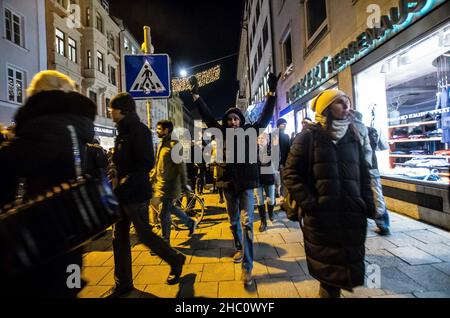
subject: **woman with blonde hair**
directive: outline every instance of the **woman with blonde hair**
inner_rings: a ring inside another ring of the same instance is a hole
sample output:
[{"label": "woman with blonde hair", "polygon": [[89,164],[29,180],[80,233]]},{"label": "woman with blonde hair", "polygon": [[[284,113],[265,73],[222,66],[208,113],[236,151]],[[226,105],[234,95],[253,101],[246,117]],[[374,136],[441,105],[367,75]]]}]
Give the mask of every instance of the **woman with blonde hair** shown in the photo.
[{"label": "woman with blonde hair", "polygon": [[[15,131],[16,137],[10,142],[2,144],[0,148],[0,207],[14,201],[19,180],[24,180],[26,185],[26,196],[32,197],[61,183],[75,178],[74,159],[71,136],[67,126],[75,127],[83,165],[85,153],[84,145],[92,141],[94,136],[94,122],[96,114],[96,106],[91,100],[75,91],[75,82],[67,76],[55,71],[45,71],[37,74],[33,79],[27,91],[28,99],[15,115]],[[82,265],[82,251],[78,249],[30,271],[11,281],[0,281],[0,296],[9,297],[60,297],[67,298],[76,296],[80,289],[69,289],[66,283],[68,265]],[[0,272],[2,269],[0,259]]]}]

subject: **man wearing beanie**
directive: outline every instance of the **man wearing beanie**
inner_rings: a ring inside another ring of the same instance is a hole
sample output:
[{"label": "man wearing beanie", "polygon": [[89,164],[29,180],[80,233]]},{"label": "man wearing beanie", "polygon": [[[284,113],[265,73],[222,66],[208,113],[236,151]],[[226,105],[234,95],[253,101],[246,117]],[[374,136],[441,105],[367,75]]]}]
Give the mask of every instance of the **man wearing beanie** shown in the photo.
[{"label": "man wearing beanie", "polygon": [[[245,162],[241,163],[237,163],[237,151],[231,153],[226,151],[228,156],[234,156],[234,163],[226,163],[224,169],[223,175],[218,181],[218,187],[223,188],[226,200],[227,211],[231,225],[230,228],[234,237],[236,251],[233,255],[233,259],[235,263],[242,263],[242,274],[241,278],[245,286],[250,286],[253,282],[252,278],[253,260],[253,245],[254,189],[259,187],[259,167],[257,161],[253,162],[249,159],[252,146],[256,154],[257,148],[257,143],[251,144],[246,137],[245,146]],[[199,94],[198,90],[199,84],[195,77],[190,77],[191,91],[195,104],[207,126],[210,128],[215,128],[220,130],[225,137],[228,129],[235,129],[249,130],[254,129],[257,137],[260,130],[267,127],[273,115],[276,102],[276,94],[277,84],[281,74],[278,77],[273,74],[269,74],[268,82],[269,92],[267,99],[259,119],[253,124],[247,123],[245,118],[241,111],[237,108],[232,108],[227,111],[223,118],[222,124],[218,123]],[[239,149],[236,141],[234,141],[234,150]],[[223,145],[226,145],[227,141],[225,139]]]},{"label": "man wearing beanie", "polygon": [[149,248],[162,259],[172,267],[167,282],[169,284],[176,284],[182,272],[182,268],[186,258],[183,254],[171,248],[169,244],[153,232],[149,222],[149,216],[148,211],[149,201],[152,196],[152,190],[149,178],[149,174],[154,165],[154,156],[151,132],[140,120],[136,112],[136,106],[132,97],[126,93],[122,93],[113,98],[110,105],[112,118],[118,129],[118,135],[115,142],[115,149],[113,157],[113,162],[115,166],[117,179],[113,184],[117,184],[114,190],[119,201],[122,214],[122,219],[113,227],[113,244],[116,286],[103,296],[108,297],[119,297],[133,291],[131,246],[129,233],[131,223],[133,223],[139,240]]}]

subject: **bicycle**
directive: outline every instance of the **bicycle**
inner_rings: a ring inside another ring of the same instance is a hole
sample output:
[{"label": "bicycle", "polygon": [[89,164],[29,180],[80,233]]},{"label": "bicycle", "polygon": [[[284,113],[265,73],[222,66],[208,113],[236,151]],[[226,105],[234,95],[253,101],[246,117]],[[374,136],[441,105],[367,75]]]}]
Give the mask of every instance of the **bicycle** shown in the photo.
[{"label": "bicycle", "polygon": [[[174,206],[185,213],[190,217],[196,220],[198,224],[202,221],[204,216],[205,208],[204,200],[194,192],[189,192],[186,194],[182,194],[182,196],[174,201]],[[171,216],[171,222],[175,229],[183,231],[186,230],[190,229],[180,221],[173,213]],[[152,203],[150,206],[151,212],[155,213],[156,215],[160,215],[159,207],[155,207]]]}]

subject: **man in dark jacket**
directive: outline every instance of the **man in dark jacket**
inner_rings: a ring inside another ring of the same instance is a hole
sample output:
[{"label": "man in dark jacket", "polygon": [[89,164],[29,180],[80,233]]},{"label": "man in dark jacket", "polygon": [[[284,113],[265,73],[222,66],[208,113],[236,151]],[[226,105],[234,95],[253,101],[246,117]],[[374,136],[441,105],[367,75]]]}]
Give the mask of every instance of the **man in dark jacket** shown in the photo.
[{"label": "man in dark jacket", "polygon": [[[259,186],[258,178],[259,170],[257,160],[252,162],[249,157],[249,153],[253,150],[257,155],[257,148],[256,139],[251,145],[248,136],[245,139],[245,159],[243,163],[237,163],[238,152],[232,153],[226,150],[226,157],[227,163],[224,168],[223,178],[222,176],[217,185],[223,187],[227,205],[227,210],[231,224],[231,230],[233,234],[235,243],[236,251],[233,256],[234,263],[238,263],[242,262],[242,280],[246,286],[252,285],[253,253],[253,228],[254,206],[254,197],[253,190]],[[216,128],[222,131],[223,136],[226,138],[227,130],[237,130],[241,129],[245,131],[254,129],[255,137],[259,136],[260,129],[268,126],[273,115],[276,99],[275,94],[279,78],[270,73],[268,82],[269,88],[269,92],[266,103],[258,121],[253,124],[247,124],[244,116],[238,108],[232,108],[227,111],[223,118],[222,125],[217,122],[198,92],[198,83],[195,77],[191,77],[190,80],[194,101],[204,121],[209,128]],[[234,146],[235,151],[239,146],[235,135]],[[243,223],[241,226],[241,209],[243,212]],[[230,156],[234,156],[234,161],[230,164]]]},{"label": "man in dark jacket", "polygon": [[285,133],[287,125],[287,121],[282,118],[277,121],[277,127],[279,134],[280,159],[280,165],[279,169],[280,173],[280,181],[281,185],[280,192],[281,196],[284,197],[286,196],[286,190],[283,181],[282,171],[286,163],[289,153],[291,145],[291,143],[289,135]]},{"label": "man in dark jacket", "polygon": [[113,160],[117,173],[117,179],[115,193],[119,201],[122,214],[122,218],[113,228],[113,242],[116,286],[103,296],[108,297],[119,297],[133,290],[132,267],[130,240],[129,234],[131,222],[133,223],[137,234],[140,241],[171,266],[171,271],[167,280],[167,284],[174,284],[178,282],[186,256],[171,248],[169,244],[153,232],[149,223],[148,207],[152,192],[149,176],[150,171],[154,165],[154,156],[151,132],[140,120],[136,112],[136,104],[129,94],[123,93],[116,96],[111,102],[111,111],[112,117],[118,128],[118,135],[116,139]]}]

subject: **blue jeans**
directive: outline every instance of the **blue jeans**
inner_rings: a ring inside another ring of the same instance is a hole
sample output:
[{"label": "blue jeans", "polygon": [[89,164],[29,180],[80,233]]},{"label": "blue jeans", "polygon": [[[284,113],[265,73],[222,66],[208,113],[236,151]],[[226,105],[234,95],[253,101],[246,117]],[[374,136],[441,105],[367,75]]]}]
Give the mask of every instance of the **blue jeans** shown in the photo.
[{"label": "blue jeans", "polygon": [[382,186],[380,174],[379,174],[378,170],[370,170],[371,178],[371,186],[372,192],[374,196],[374,200],[377,213],[374,220],[377,226],[381,229],[389,229],[390,225],[390,221],[388,212],[386,206],[382,190]]},{"label": "blue jeans", "polygon": [[168,241],[170,242],[171,226],[171,222],[172,218],[171,215],[173,214],[178,217],[183,224],[189,227],[195,222],[182,211],[175,207],[174,204],[173,199],[159,198],[159,202],[161,203],[160,218],[162,232],[162,236]]},{"label": "blue jeans", "polygon": [[263,185],[256,189],[255,190],[258,201],[257,203],[259,207],[265,205],[265,199],[267,196],[268,200],[268,205],[275,205],[276,201],[275,200],[275,185]]},{"label": "blue jeans", "polygon": [[[233,234],[236,249],[243,251],[244,256],[242,266],[247,271],[252,271],[253,267],[254,250],[253,247],[253,231],[254,209],[254,194],[252,189],[236,193],[231,190],[225,190],[224,192],[226,200],[227,210],[231,226],[230,228]],[[242,215],[242,222],[241,219],[241,213]]]}]

